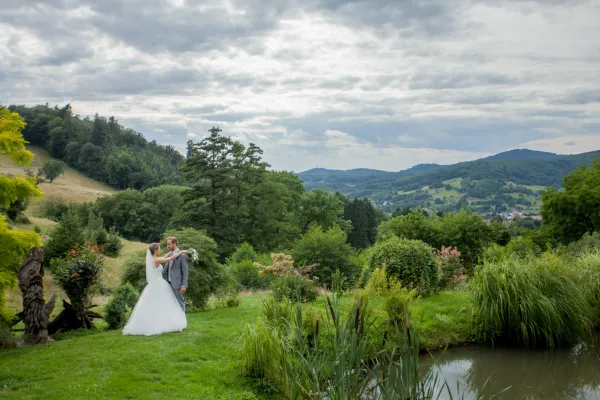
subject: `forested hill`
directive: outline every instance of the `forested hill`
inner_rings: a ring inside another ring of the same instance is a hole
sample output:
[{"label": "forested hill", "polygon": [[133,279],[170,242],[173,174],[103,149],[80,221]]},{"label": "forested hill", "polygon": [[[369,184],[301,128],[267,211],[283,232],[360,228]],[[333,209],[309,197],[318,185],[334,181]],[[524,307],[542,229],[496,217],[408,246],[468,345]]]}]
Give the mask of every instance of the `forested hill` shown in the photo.
[{"label": "forested hill", "polygon": [[600,156],[600,151],[596,151],[577,155],[563,155],[527,150],[514,150],[483,159],[446,166],[432,164],[416,166],[407,170],[396,172],[388,172],[373,170],[367,175],[361,170],[338,171],[330,170],[311,170],[298,174],[308,188],[322,188],[340,192],[349,197],[368,197],[378,205],[384,205],[389,209],[408,207],[431,207],[444,210],[453,210],[469,204],[481,213],[498,212],[516,209],[533,214],[539,212],[542,188],[550,186],[561,187],[563,177],[582,164],[590,164]]},{"label": "forested hill", "polygon": [[96,115],[93,119],[83,118],[73,114],[71,107],[68,103],[63,108],[40,105],[32,107],[13,105],[8,108],[20,114],[27,124],[22,132],[26,140],[34,145],[46,148],[54,158],[61,160],[90,177],[120,189],[130,188],[141,189],[152,187],[167,183],[176,184],[181,181],[179,169],[185,158],[171,146],[163,146],[145,139],[142,134],[122,126],[112,117],[107,119]]}]

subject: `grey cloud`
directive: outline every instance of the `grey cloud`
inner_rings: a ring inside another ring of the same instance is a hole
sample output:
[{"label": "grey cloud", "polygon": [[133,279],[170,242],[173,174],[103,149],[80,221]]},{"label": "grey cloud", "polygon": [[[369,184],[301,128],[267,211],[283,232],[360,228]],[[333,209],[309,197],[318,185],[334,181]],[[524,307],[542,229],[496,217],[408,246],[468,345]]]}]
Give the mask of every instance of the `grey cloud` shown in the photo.
[{"label": "grey cloud", "polygon": [[563,143],[567,146],[574,146],[578,143],[575,141],[570,141]]},{"label": "grey cloud", "polygon": [[496,73],[483,74],[479,73],[457,73],[435,72],[429,72],[425,71],[417,74],[412,78],[409,88],[414,90],[423,89],[447,89],[466,88],[474,86],[487,85],[507,85],[511,84],[522,83],[522,79],[517,78],[502,74]]},{"label": "grey cloud", "polygon": [[600,90],[582,90],[580,91],[573,92],[563,97],[550,100],[550,103],[559,104],[577,104],[582,105],[594,103],[600,103]]},{"label": "grey cloud", "polygon": [[361,81],[361,78],[352,76],[343,77],[332,79],[328,79],[323,81],[318,84],[319,87],[326,89],[332,89],[349,90],[353,88],[357,84]]}]

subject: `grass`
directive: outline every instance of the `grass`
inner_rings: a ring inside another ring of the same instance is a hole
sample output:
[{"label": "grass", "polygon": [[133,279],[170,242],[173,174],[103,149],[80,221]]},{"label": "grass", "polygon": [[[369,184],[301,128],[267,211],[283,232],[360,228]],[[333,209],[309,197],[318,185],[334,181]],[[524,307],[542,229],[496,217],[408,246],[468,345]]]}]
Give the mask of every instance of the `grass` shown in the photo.
[{"label": "grass", "polygon": [[424,298],[416,300],[412,306],[410,312],[411,319],[421,333],[421,350],[426,350],[430,351],[435,350],[449,346],[461,345],[470,341],[471,331],[471,311],[469,307],[469,293],[465,291],[446,291]]},{"label": "grass", "polygon": [[[239,339],[246,324],[255,322],[261,311],[263,294],[245,294],[240,307],[232,309],[215,309],[205,312],[188,314],[188,328],[182,332],[151,337],[135,337],[123,336],[120,331],[75,332],[59,336],[59,341],[44,346],[26,347],[0,351],[0,398],[15,399],[60,398],[65,399],[125,398],[130,399],[163,398],[240,399],[273,399],[279,397],[266,395],[241,376],[239,352],[241,344]],[[467,292],[443,292],[414,302],[411,311],[411,320],[420,329],[422,350],[458,344],[468,339],[469,313],[465,312],[468,296]],[[322,296],[313,305],[322,308],[327,304]],[[344,297],[342,303],[350,305],[351,299]]]},{"label": "grass", "polygon": [[233,309],[217,309],[201,313],[188,314],[188,328],[182,332],[151,337],[123,336],[119,330],[86,335],[76,334],[67,335],[63,340],[43,346],[29,347],[0,351],[0,397],[4,399],[91,399],[110,398],[133,399],[169,398],[178,399],[264,399],[269,398],[259,394],[239,375],[238,339],[246,323],[253,322],[260,311],[261,300],[257,295],[244,297],[240,307]]}]

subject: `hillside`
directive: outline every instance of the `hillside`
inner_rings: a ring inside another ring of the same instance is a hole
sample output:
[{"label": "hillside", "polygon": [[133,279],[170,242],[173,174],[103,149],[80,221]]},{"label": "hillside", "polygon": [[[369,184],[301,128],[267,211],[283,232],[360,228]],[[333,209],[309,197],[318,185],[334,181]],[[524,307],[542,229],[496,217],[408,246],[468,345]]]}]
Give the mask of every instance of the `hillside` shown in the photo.
[{"label": "hillside", "polygon": [[[51,232],[56,222],[40,217],[39,213],[41,204],[49,199],[57,199],[70,203],[93,202],[99,197],[115,193],[116,189],[87,177],[70,167],[66,167],[65,174],[55,179],[53,183],[45,183],[39,184],[44,193],[44,198],[32,201],[25,213],[29,220],[30,224],[19,224],[18,228],[31,229],[35,226],[40,227],[43,240]],[[119,258],[105,258],[105,265],[104,282],[110,289],[118,285],[125,260],[132,254],[146,248],[146,244],[142,243],[123,240],[124,246]],[[33,173],[47,161],[52,158],[46,150],[33,146],[27,146],[34,154],[34,159],[29,168]],[[4,156],[0,156],[0,174],[25,174],[26,168],[16,166]],[[8,290],[7,294],[8,307],[21,308],[21,297],[18,290]],[[44,285],[47,299],[51,293],[57,293],[61,291],[53,284],[51,275],[47,274],[44,278]]]},{"label": "hillside", "polygon": [[388,210],[406,207],[425,207],[449,211],[468,205],[480,213],[504,212],[515,209],[531,214],[538,214],[541,206],[541,191],[548,186],[561,187],[563,178],[580,165],[589,164],[600,156],[600,151],[596,151],[577,155],[563,155],[527,150],[513,150],[483,159],[446,166],[433,164],[419,165],[403,171],[395,172],[375,171],[369,174],[354,172],[363,170],[336,171],[332,170],[310,170],[299,174],[307,189],[322,188],[333,191],[338,191],[349,197],[366,197]]},{"label": "hillside", "polygon": [[[44,201],[50,199],[63,199],[70,202],[90,202],[94,201],[99,197],[116,192],[116,189],[106,184],[101,183],[87,177],[83,174],[72,168],[67,166],[65,170],[65,174],[59,177],[52,183],[42,183],[40,186],[44,193],[44,198],[39,201]],[[45,149],[34,146],[28,146],[28,149],[34,153],[34,158],[32,163],[28,168],[34,175],[43,164],[52,158]],[[0,156],[0,173],[5,174],[18,174],[25,175],[27,168],[17,166],[4,156]],[[34,201],[30,204],[29,215],[35,214],[39,202]]]}]

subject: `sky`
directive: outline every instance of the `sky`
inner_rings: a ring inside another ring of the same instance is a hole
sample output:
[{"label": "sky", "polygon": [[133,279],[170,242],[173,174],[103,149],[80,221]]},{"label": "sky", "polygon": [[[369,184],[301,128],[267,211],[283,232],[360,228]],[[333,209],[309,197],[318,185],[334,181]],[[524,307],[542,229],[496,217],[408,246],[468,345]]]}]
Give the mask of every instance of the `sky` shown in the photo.
[{"label": "sky", "polygon": [[142,133],[148,138],[184,151],[187,140],[200,141],[214,125],[242,143],[255,143],[264,150],[264,158],[275,169],[301,171],[316,167],[340,169],[369,168],[396,171],[421,163],[447,164],[479,158],[518,147],[568,154],[600,150],[600,0],[225,0],[3,0],[0,14],[0,104],[71,104],[76,115],[115,116],[121,124]]}]

